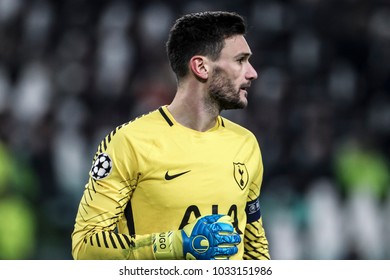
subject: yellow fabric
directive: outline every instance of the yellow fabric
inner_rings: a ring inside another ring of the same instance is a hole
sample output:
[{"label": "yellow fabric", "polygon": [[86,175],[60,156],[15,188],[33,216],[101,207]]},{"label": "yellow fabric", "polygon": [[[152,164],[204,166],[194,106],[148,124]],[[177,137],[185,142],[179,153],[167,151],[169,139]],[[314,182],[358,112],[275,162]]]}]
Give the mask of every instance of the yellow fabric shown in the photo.
[{"label": "yellow fabric", "polygon": [[94,158],[93,163],[101,153],[107,154],[112,161],[112,169],[107,177],[98,180],[90,177],[81,200],[72,237],[73,246],[72,251],[74,259],[153,259],[152,234],[180,229],[198,217],[210,214],[227,214],[233,217],[236,230],[240,233],[243,241],[238,247],[240,252],[232,259],[246,259],[269,258],[268,245],[261,219],[248,224],[245,211],[246,203],[259,198],[263,172],[263,168],[260,150],[254,135],[244,128],[220,116],[216,126],[207,132],[198,132],[177,124],[165,106],[114,129],[102,142]]}]

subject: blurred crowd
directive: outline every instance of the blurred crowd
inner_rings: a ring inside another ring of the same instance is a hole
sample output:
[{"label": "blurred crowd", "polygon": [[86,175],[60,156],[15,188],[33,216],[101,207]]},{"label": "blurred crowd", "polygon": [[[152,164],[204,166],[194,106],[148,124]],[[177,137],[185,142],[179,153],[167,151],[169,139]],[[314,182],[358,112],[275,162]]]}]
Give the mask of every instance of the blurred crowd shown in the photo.
[{"label": "blurred crowd", "polygon": [[177,17],[188,12],[211,10],[236,11],[245,17],[249,25],[247,40],[254,54],[251,60],[259,75],[249,92],[249,107],[244,110],[223,112],[225,116],[252,130],[260,142],[265,169],[261,200],[263,217],[273,259],[390,259],[390,49],[390,2],[383,0],[295,0],[189,1],[61,0],[0,0],[0,259],[71,259],[71,235],[75,216],[94,153],[101,139],[116,126],[171,101],[175,92],[175,80],[167,61],[164,46],[170,26]]}]

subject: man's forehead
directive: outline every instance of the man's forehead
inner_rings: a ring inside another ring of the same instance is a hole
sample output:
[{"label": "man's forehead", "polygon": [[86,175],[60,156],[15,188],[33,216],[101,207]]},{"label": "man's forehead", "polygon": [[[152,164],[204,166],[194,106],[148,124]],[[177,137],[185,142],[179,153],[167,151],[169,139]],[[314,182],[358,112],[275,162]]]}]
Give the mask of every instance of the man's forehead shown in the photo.
[{"label": "man's forehead", "polygon": [[252,53],[250,48],[244,36],[242,35],[237,35],[225,39],[225,43],[224,47],[221,52],[221,54],[224,53],[235,56],[235,55],[244,54],[251,55]]}]

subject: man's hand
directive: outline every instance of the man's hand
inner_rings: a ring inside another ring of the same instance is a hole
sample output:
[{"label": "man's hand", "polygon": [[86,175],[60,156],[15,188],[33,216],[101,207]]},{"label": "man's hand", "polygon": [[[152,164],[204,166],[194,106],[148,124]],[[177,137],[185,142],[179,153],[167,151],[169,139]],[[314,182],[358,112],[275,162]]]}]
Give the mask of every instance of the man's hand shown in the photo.
[{"label": "man's hand", "polygon": [[200,260],[223,259],[229,259],[229,257],[237,253],[237,245],[241,242],[241,238],[239,234],[235,232],[232,222],[231,217],[227,215],[209,215],[200,217],[193,222],[185,226],[182,230],[160,233],[152,235],[153,248],[156,259],[195,259]]}]

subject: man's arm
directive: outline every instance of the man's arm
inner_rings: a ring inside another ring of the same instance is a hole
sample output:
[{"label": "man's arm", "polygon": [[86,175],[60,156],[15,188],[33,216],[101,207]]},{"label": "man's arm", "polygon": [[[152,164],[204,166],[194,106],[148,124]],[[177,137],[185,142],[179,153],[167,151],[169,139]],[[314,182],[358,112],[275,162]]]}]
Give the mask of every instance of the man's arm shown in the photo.
[{"label": "man's arm", "polygon": [[262,223],[262,218],[259,219],[246,225],[244,240],[244,252],[243,259],[248,260],[269,260],[270,258],[268,243]]},{"label": "man's arm", "polygon": [[[86,191],[80,204],[74,231],[72,235],[73,246],[72,251],[74,259],[200,259],[204,260],[217,259],[227,259],[232,255],[237,254],[237,246],[241,241],[240,235],[235,232],[233,226],[231,217],[226,215],[212,215],[200,217],[193,222],[187,225],[181,230],[175,230],[166,232],[147,234],[139,236],[135,235],[131,236],[127,234],[120,234],[115,230],[116,220],[115,215],[110,214],[102,208],[96,207],[96,203],[85,204],[86,196],[89,193]],[[81,213],[87,213],[89,218],[84,217]],[[93,211],[84,211],[87,209]],[[110,200],[115,204],[114,200]]]},{"label": "man's arm", "polygon": [[244,241],[244,252],[243,259],[250,260],[254,260],[258,259],[263,260],[267,260],[271,259],[269,251],[268,241],[265,232],[263,225],[262,215],[260,207],[260,199],[261,187],[263,179],[263,173],[264,171],[261,153],[259,146],[256,144],[255,152],[253,154],[253,158],[257,159],[257,164],[258,168],[251,185],[247,200],[246,209],[247,223],[245,228]]},{"label": "man's arm", "polygon": [[96,181],[92,177],[87,185],[78,209],[74,231],[72,235],[72,254],[74,259],[201,259],[205,260],[214,259],[227,259],[238,252],[237,246],[241,241],[240,235],[234,231],[231,217],[226,215],[212,215],[200,217],[180,230],[140,235],[132,235],[119,233],[117,228],[118,222],[123,217],[129,196],[127,188],[115,188],[115,184],[105,184],[101,181]]},{"label": "man's arm", "polygon": [[125,184],[118,186],[90,178],[79,205],[74,230],[72,234],[72,254],[75,259],[154,259],[152,247],[152,235],[133,236],[121,233],[118,229],[119,220],[124,218],[124,210],[127,204],[129,195],[131,191],[131,186]]}]

